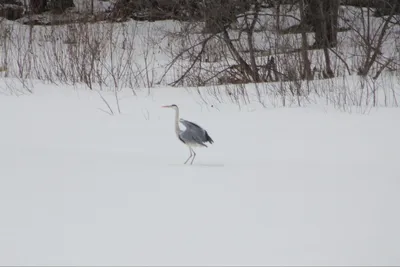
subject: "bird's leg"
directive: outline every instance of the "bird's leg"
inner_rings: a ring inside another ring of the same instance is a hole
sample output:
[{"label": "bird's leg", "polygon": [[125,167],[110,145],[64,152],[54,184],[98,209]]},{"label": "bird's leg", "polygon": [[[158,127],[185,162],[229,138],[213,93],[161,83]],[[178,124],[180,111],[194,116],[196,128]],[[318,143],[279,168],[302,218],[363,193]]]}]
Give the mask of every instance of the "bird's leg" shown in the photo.
[{"label": "bird's leg", "polygon": [[192,165],[194,160],[196,156],[196,155],[195,151],[192,149],[193,155],[193,157],[191,163]]},{"label": "bird's leg", "polygon": [[184,164],[186,164],[192,156],[192,150],[189,146],[190,154],[190,155],[188,159],[186,160]]}]

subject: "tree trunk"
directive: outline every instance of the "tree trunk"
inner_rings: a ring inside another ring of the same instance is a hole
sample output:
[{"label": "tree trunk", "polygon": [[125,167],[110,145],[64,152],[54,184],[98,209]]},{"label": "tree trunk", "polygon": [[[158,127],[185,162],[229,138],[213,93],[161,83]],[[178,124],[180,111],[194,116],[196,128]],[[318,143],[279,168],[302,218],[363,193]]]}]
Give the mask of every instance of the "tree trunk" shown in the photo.
[{"label": "tree trunk", "polygon": [[75,6],[73,0],[52,0],[51,3],[52,1],[51,9],[54,11],[59,12],[63,12],[68,8],[73,7]]},{"label": "tree trunk", "polygon": [[253,0],[210,0],[205,2],[205,8],[203,12],[205,23],[205,31],[211,33],[217,33],[221,32],[229,26],[229,25],[237,20],[237,15],[242,14],[249,10],[250,10]]},{"label": "tree trunk", "polygon": [[328,1],[327,2],[327,6],[326,15],[328,16],[327,23],[327,29],[328,45],[329,47],[333,47],[337,45],[337,34],[339,26],[338,25],[338,19],[340,3],[340,0],[330,0]]},{"label": "tree trunk", "polygon": [[320,22],[320,24],[316,25],[316,40],[319,40],[319,38],[322,38],[319,43],[323,48],[325,60],[325,65],[324,78],[333,78],[334,74],[332,70],[331,65],[330,57],[328,47],[332,46],[332,37],[330,33],[330,30],[331,26],[329,22],[331,20],[326,16],[323,3],[319,2],[318,6],[318,10],[316,16]]},{"label": "tree trunk", "polygon": [[32,12],[35,14],[39,14],[45,11],[46,3],[47,5],[47,0],[30,0],[30,4]]},{"label": "tree trunk", "polygon": [[[317,12],[317,7],[318,6],[314,5],[320,1],[315,2],[315,0],[300,0],[300,7],[303,11],[303,16],[301,16],[301,24],[304,26],[311,26],[315,31],[314,27],[316,23],[315,22],[315,15]],[[320,0],[322,1],[324,0]]]},{"label": "tree trunk", "polygon": [[[260,77],[256,62],[256,56],[255,56],[253,35],[255,27],[256,24],[258,20],[258,16],[261,8],[259,4],[257,3],[255,4],[254,13],[255,13],[253,17],[250,25],[246,27],[246,31],[247,33],[250,58],[251,66],[253,73],[252,77],[254,82],[260,82]],[[248,20],[247,15],[245,15],[245,19],[247,23]]]},{"label": "tree trunk", "polygon": [[[308,57],[308,45],[306,32],[303,29],[301,33],[302,39],[301,56],[303,61],[303,65],[302,74],[302,79],[311,80],[312,80],[311,62],[310,61]],[[305,12],[306,8],[306,4],[308,0],[300,0],[300,15],[303,22],[308,14]]]},{"label": "tree trunk", "polygon": [[314,11],[314,16],[312,21],[315,32],[315,40],[314,47],[320,48],[329,47],[335,47],[337,44],[338,13],[339,7],[339,0],[309,0],[311,5],[310,9]]}]

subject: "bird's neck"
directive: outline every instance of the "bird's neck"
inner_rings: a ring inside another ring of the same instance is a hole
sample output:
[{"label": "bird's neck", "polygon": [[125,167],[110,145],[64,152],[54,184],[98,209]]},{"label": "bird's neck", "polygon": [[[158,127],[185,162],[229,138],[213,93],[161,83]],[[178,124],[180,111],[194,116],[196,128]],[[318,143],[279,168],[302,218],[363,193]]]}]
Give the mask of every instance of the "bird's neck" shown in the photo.
[{"label": "bird's neck", "polygon": [[179,109],[176,108],[175,111],[175,130],[177,135],[179,135],[180,131],[179,124]]}]

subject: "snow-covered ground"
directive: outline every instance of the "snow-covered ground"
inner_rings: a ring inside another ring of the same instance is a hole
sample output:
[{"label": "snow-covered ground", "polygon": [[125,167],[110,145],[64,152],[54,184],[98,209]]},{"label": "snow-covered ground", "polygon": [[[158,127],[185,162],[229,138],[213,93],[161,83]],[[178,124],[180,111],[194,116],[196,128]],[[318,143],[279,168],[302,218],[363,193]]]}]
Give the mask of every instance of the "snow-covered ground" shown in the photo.
[{"label": "snow-covered ground", "polygon": [[[400,87],[398,72],[385,72],[376,80],[349,75],[333,55],[332,65],[340,77],[330,80],[317,80],[307,83],[280,83],[192,88],[168,88],[164,86],[181,76],[190,62],[185,58],[169,69],[169,64],[180,49],[200,37],[176,38],[182,25],[175,22],[129,22],[116,24],[104,23],[31,28],[3,20],[0,27],[7,34],[0,46],[0,189],[0,265],[383,265],[400,265],[400,217],[398,213],[400,200],[400,111],[398,107]],[[161,105],[175,103],[181,108],[181,116],[205,127],[216,143],[198,150],[194,165],[183,165],[190,152],[174,135],[174,110],[160,109]],[[359,58],[357,36],[354,32],[339,33],[339,50],[354,74],[362,62]],[[268,52],[276,47],[283,51],[285,42],[291,50],[300,45],[297,35],[275,36],[272,30],[257,42]],[[382,50],[385,56],[398,62],[398,36],[390,34]],[[309,51],[311,61],[318,66],[322,51]],[[85,1],[74,1],[80,11],[88,9]],[[102,81],[102,94],[84,87],[83,82],[97,90]],[[203,64],[213,70],[225,61]],[[95,0],[95,10],[105,9],[106,4]],[[120,115],[113,91],[117,91],[121,111]],[[211,45],[208,53],[221,54]],[[116,115],[110,117],[106,101]],[[297,96],[296,86],[301,87],[301,96]],[[358,16],[348,23],[358,24]]]},{"label": "snow-covered ground", "polygon": [[[121,115],[111,117],[99,109],[107,109],[97,92],[37,83],[34,94],[17,96],[0,95],[0,265],[383,265],[400,265],[400,227],[400,180],[399,109],[372,109],[368,114],[344,113],[319,105],[297,108],[260,108],[256,106],[243,106],[240,111],[236,105],[225,103],[214,106],[202,104],[197,96],[182,88],[154,88],[150,96],[133,96],[127,91],[120,95]],[[183,165],[190,152],[174,135],[173,110],[161,109],[160,105],[173,103],[180,105],[182,117],[195,122],[206,128],[216,143],[205,149],[198,149],[195,163],[191,166]],[[110,93],[103,95],[115,110],[115,99]]]}]

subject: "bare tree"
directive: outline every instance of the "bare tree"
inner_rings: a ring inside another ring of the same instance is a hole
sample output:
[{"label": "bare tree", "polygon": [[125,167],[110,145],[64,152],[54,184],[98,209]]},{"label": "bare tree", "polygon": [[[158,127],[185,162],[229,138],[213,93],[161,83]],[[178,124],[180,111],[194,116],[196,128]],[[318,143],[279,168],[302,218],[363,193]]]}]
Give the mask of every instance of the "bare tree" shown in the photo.
[{"label": "bare tree", "polygon": [[[305,31],[306,30],[302,29],[301,34],[301,54],[303,62],[302,66],[303,64],[302,78],[307,80],[311,80],[312,78],[311,63],[309,59],[307,50],[308,48],[307,36]],[[304,19],[307,14],[305,11],[305,0],[301,0],[299,1],[300,5],[300,16],[303,21]]]},{"label": "bare tree", "polygon": [[306,12],[307,18],[305,18],[308,22],[313,28],[315,32],[315,40],[314,47],[320,48],[327,47],[332,47],[336,46],[337,42],[338,16],[339,5],[340,0],[306,0]]},{"label": "bare tree", "polygon": [[387,66],[393,61],[392,57],[386,55],[382,49],[389,36],[393,31],[395,24],[395,11],[399,8],[400,4],[399,2],[395,2],[391,7],[391,13],[385,17],[377,18],[373,18],[373,10],[370,6],[364,7],[360,7],[358,11],[352,12],[354,19],[347,22],[347,24],[353,33],[352,41],[358,48],[355,56],[360,59],[357,68],[357,73],[362,76],[366,76],[371,73],[372,69],[376,71],[374,76],[375,80]]}]

